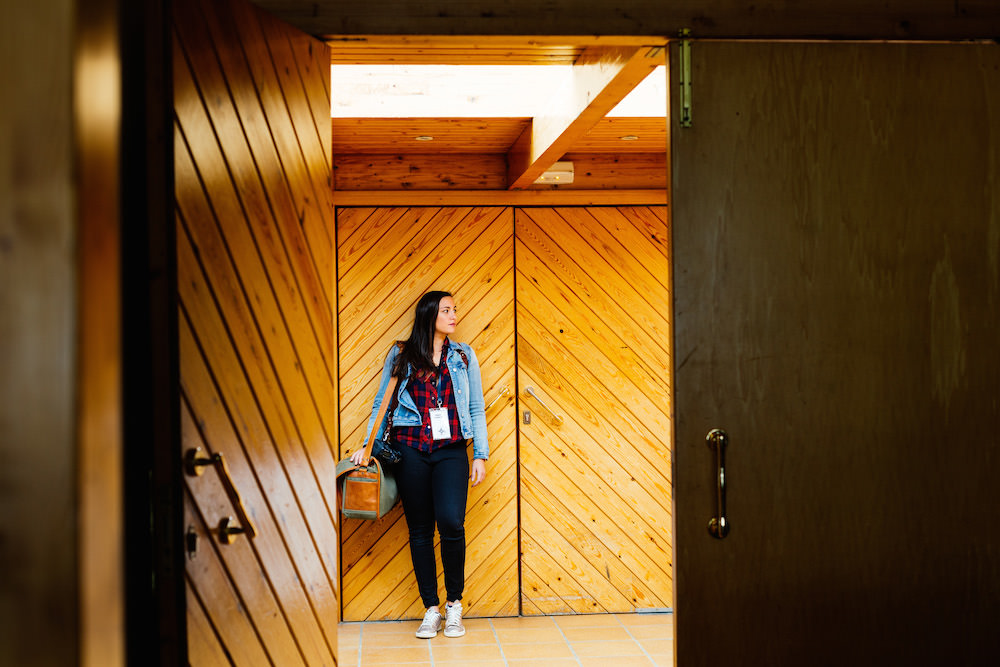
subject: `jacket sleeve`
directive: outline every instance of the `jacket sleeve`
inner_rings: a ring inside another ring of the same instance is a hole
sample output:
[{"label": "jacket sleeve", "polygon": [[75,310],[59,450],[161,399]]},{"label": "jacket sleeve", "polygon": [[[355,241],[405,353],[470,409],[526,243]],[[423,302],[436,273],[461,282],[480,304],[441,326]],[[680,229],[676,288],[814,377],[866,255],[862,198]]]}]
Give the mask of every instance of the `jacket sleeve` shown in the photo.
[{"label": "jacket sleeve", "polygon": [[[370,437],[371,437],[375,419],[382,402],[385,398],[385,394],[387,386],[391,378],[391,372],[399,353],[398,347],[394,344],[391,348],[385,360],[382,371],[379,386],[371,411],[369,418],[364,441],[362,444],[362,449],[367,446]],[[385,415],[383,419],[383,423],[379,425],[375,434],[376,440],[372,452],[373,457],[382,448],[382,434],[385,422],[389,415]]]},{"label": "jacket sleeve", "polygon": [[468,374],[469,386],[469,405],[473,428],[473,458],[485,460],[489,458],[489,447],[485,416],[485,405],[482,386],[480,368],[476,354],[470,345],[462,344],[469,358]]}]

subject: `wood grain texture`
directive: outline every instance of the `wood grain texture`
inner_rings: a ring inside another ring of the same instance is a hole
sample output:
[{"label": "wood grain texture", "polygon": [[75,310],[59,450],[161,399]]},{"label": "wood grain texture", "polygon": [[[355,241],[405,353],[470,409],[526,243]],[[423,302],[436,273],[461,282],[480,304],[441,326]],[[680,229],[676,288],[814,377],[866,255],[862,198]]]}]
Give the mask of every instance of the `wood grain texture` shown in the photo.
[{"label": "wood grain texture", "polygon": [[[345,154],[443,154],[466,154],[473,153],[502,154],[506,152],[529,123],[526,118],[338,118],[332,118],[333,146],[334,154],[338,157]],[[416,141],[417,136],[433,136],[433,141]]]},{"label": "wood grain texture", "polygon": [[[338,154],[334,156],[336,190],[346,198],[354,191],[427,192],[444,193],[448,191],[484,190],[496,197],[491,191],[502,190],[506,182],[506,162],[503,154],[459,153],[445,153],[439,154]],[[560,158],[574,162],[574,183],[560,185],[532,184],[527,187],[532,191],[583,190],[592,192],[619,189],[632,191],[644,189],[666,191],[666,153],[625,153],[569,153]],[[621,197],[616,202],[636,202],[635,198]],[[638,201],[648,197],[639,194]],[[569,200],[568,204],[579,203]]]},{"label": "wood grain texture", "polygon": [[569,184],[531,184],[531,188],[537,190],[578,190],[619,189],[635,191],[645,189],[666,191],[667,185],[666,156],[665,152],[653,153],[639,153],[633,152],[609,153],[568,153],[561,157],[560,161],[571,161],[574,166],[574,182]]},{"label": "wood grain texture", "polygon": [[[1000,52],[992,45],[700,45],[693,54],[700,99],[694,129],[674,129],[674,231],[676,311],[677,487],[677,661],[686,666],[729,664],[991,664],[998,659],[992,620],[1000,616],[1000,544],[994,531],[970,530],[969,517],[995,518],[996,440],[1000,417],[996,395],[1000,364],[996,343],[1000,286],[1000,143]],[[731,435],[726,471],[731,532],[721,543],[708,536],[704,525],[714,510],[713,456],[704,439],[709,429],[722,427]],[[704,642],[708,633],[725,633],[727,642]]]},{"label": "wood grain texture", "polygon": [[338,191],[365,190],[502,190],[506,183],[506,163],[504,154],[431,154],[383,154],[363,155],[341,154],[335,155],[334,187]]},{"label": "wood grain texture", "polygon": [[563,39],[561,43],[544,44],[538,39],[512,37],[498,40],[474,40],[467,37],[449,37],[436,38],[431,41],[425,38],[400,36],[393,38],[372,36],[368,37],[334,38],[326,40],[330,47],[332,64],[406,64],[517,65],[573,65],[585,47],[585,42]]},{"label": "wood grain texture", "polygon": [[662,190],[544,190],[498,191],[370,191],[336,192],[334,196],[336,205],[350,208],[380,206],[467,206],[476,204],[494,206],[600,206],[667,205],[667,192]]},{"label": "wood grain texture", "polygon": [[590,47],[584,51],[572,69],[572,82],[565,90],[555,91],[553,97],[514,143],[507,155],[507,189],[522,189],[531,185],[547,169],[563,155],[573,149],[574,145],[663,61],[664,47],[654,45],[635,47]]},{"label": "wood grain texture", "polygon": [[182,448],[224,453],[238,491],[259,531],[252,542],[244,535],[230,545],[220,545],[214,534],[220,518],[234,514],[229,497],[215,472],[186,478],[188,515],[199,536],[204,557],[188,560],[189,597],[199,601],[187,618],[197,641],[190,644],[189,662],[211,664],[221,652],[242,664],[335,664],[339,598],[334,475],[338,426],[335,411],[337,369],[333,341],[333,249],[328,221],[331,211],[329,124],[316,121],[319,108],[328,106],[329,88],[315,70],[329,57],[323,45],[293,32],[240,1],[204,5],[185,1],[173,3],[176,215],[181,344]]},{"label": "wood grain texture", "polygon": [[516,210],[516,245],[518,344],[518,412],[531,411],[531,424],[521,424],[519,456],[522,559],[522,614],[616,612],[672,606],[672,545],[669,374],[669,260],[665,209],[647,209],[642,212],[578,208]]},{"label": "wood grain texture", "polygon": [[375,4],[353,0],[259,0],[255,3],[312,35],[392,35],[465,35],[488,36],[529,35],[593,35],[602,36],[631,35],[676,36],[682,28],[692,28],[697,36],[719,38],[804,38],[935,39],[992,38],[1000,33],[1000,13],[990,0],[964,0],[956,4],[947,0],[897,0],[877,5],[861,0],[819,0],[792,7],[780,0],[749,4],[735,0],[691,0],[666,4],[655,0],[636,0],[625,5],[604,0],[557,0],[541,3],[524,0],[438,0],[417,4],[400,0]]},{"label": "wood grain texture", "polygon": [[[470,490],[466,527],[467,551],[465,604],[467,617],[517,614],[516,435],[513,394],[514,383],[513,214],[510,208],[461,207],[443,208],[337,209],[340,379],[341,457],[361,446],[385,356],[394,341],[408,337],[415,303],[424,292],[438,287],[453,292],[460,311],[459,326],[453,339],[471,343],[480,363],[486,403],[490,403],[504,386],[509,388],[509,395],[492,406],[486,415],[491,448],[486,482]],[[377,522],[345,521],[342,527],[342,593],[344,621],[419,618],[424,612],[413,577],[406,525],[399,506]]]}]

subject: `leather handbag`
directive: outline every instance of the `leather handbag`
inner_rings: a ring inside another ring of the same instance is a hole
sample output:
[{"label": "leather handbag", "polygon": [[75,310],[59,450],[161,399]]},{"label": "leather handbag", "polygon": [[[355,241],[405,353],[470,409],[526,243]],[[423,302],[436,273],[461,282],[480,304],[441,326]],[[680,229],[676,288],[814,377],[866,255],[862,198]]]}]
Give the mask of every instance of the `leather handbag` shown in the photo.
[{"label": "leather handbag", "polygon": [[393,376],[390,380],[374,423],[372,434],[364,451],[364,459],[368,461],[368,465],[357,466],[348,458],[341,460],[336,467],[339,504],[343,518],[373,520],[380,518],[390,511],[399,498],[396,482],[391,472],[386,470],[379,459],[371,455],[375,440],[375,435],[384,418],[387,406],[393,402],[384,398],[394,396],[398,378]]}]

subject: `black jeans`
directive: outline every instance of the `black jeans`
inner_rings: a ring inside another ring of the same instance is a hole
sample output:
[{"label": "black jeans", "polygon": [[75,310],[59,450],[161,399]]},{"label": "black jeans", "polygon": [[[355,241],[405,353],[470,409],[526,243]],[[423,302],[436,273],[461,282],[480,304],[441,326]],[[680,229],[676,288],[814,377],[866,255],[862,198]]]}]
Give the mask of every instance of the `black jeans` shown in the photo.
[{"label": "black jeans", "polygon": [[443,447],[427,454],[409,446],[400,446],[402,458],[393,471],[395,475],[408,526],[411,557],[421,599],[425,607],[439,605],[434,548],[433,549],[435,522],[441,539],[441,556],[447,600],[460,600],[464,590],[465,541],[464,522],[467,503],[469,479],[469,463],[466,445],[462,443]]}]

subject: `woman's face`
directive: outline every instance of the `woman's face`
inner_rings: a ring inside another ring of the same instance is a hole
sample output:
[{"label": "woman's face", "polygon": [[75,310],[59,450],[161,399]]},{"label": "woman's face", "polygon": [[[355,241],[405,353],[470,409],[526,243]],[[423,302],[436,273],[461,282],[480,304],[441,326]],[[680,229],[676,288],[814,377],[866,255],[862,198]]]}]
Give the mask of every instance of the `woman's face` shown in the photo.
[{"label": "woman's face", "polygon": [[457,311],[452,297],[444,297],[439,301],[438,313],[435,328],[436,333],[446,336],[454,332],[457,322]]}]

